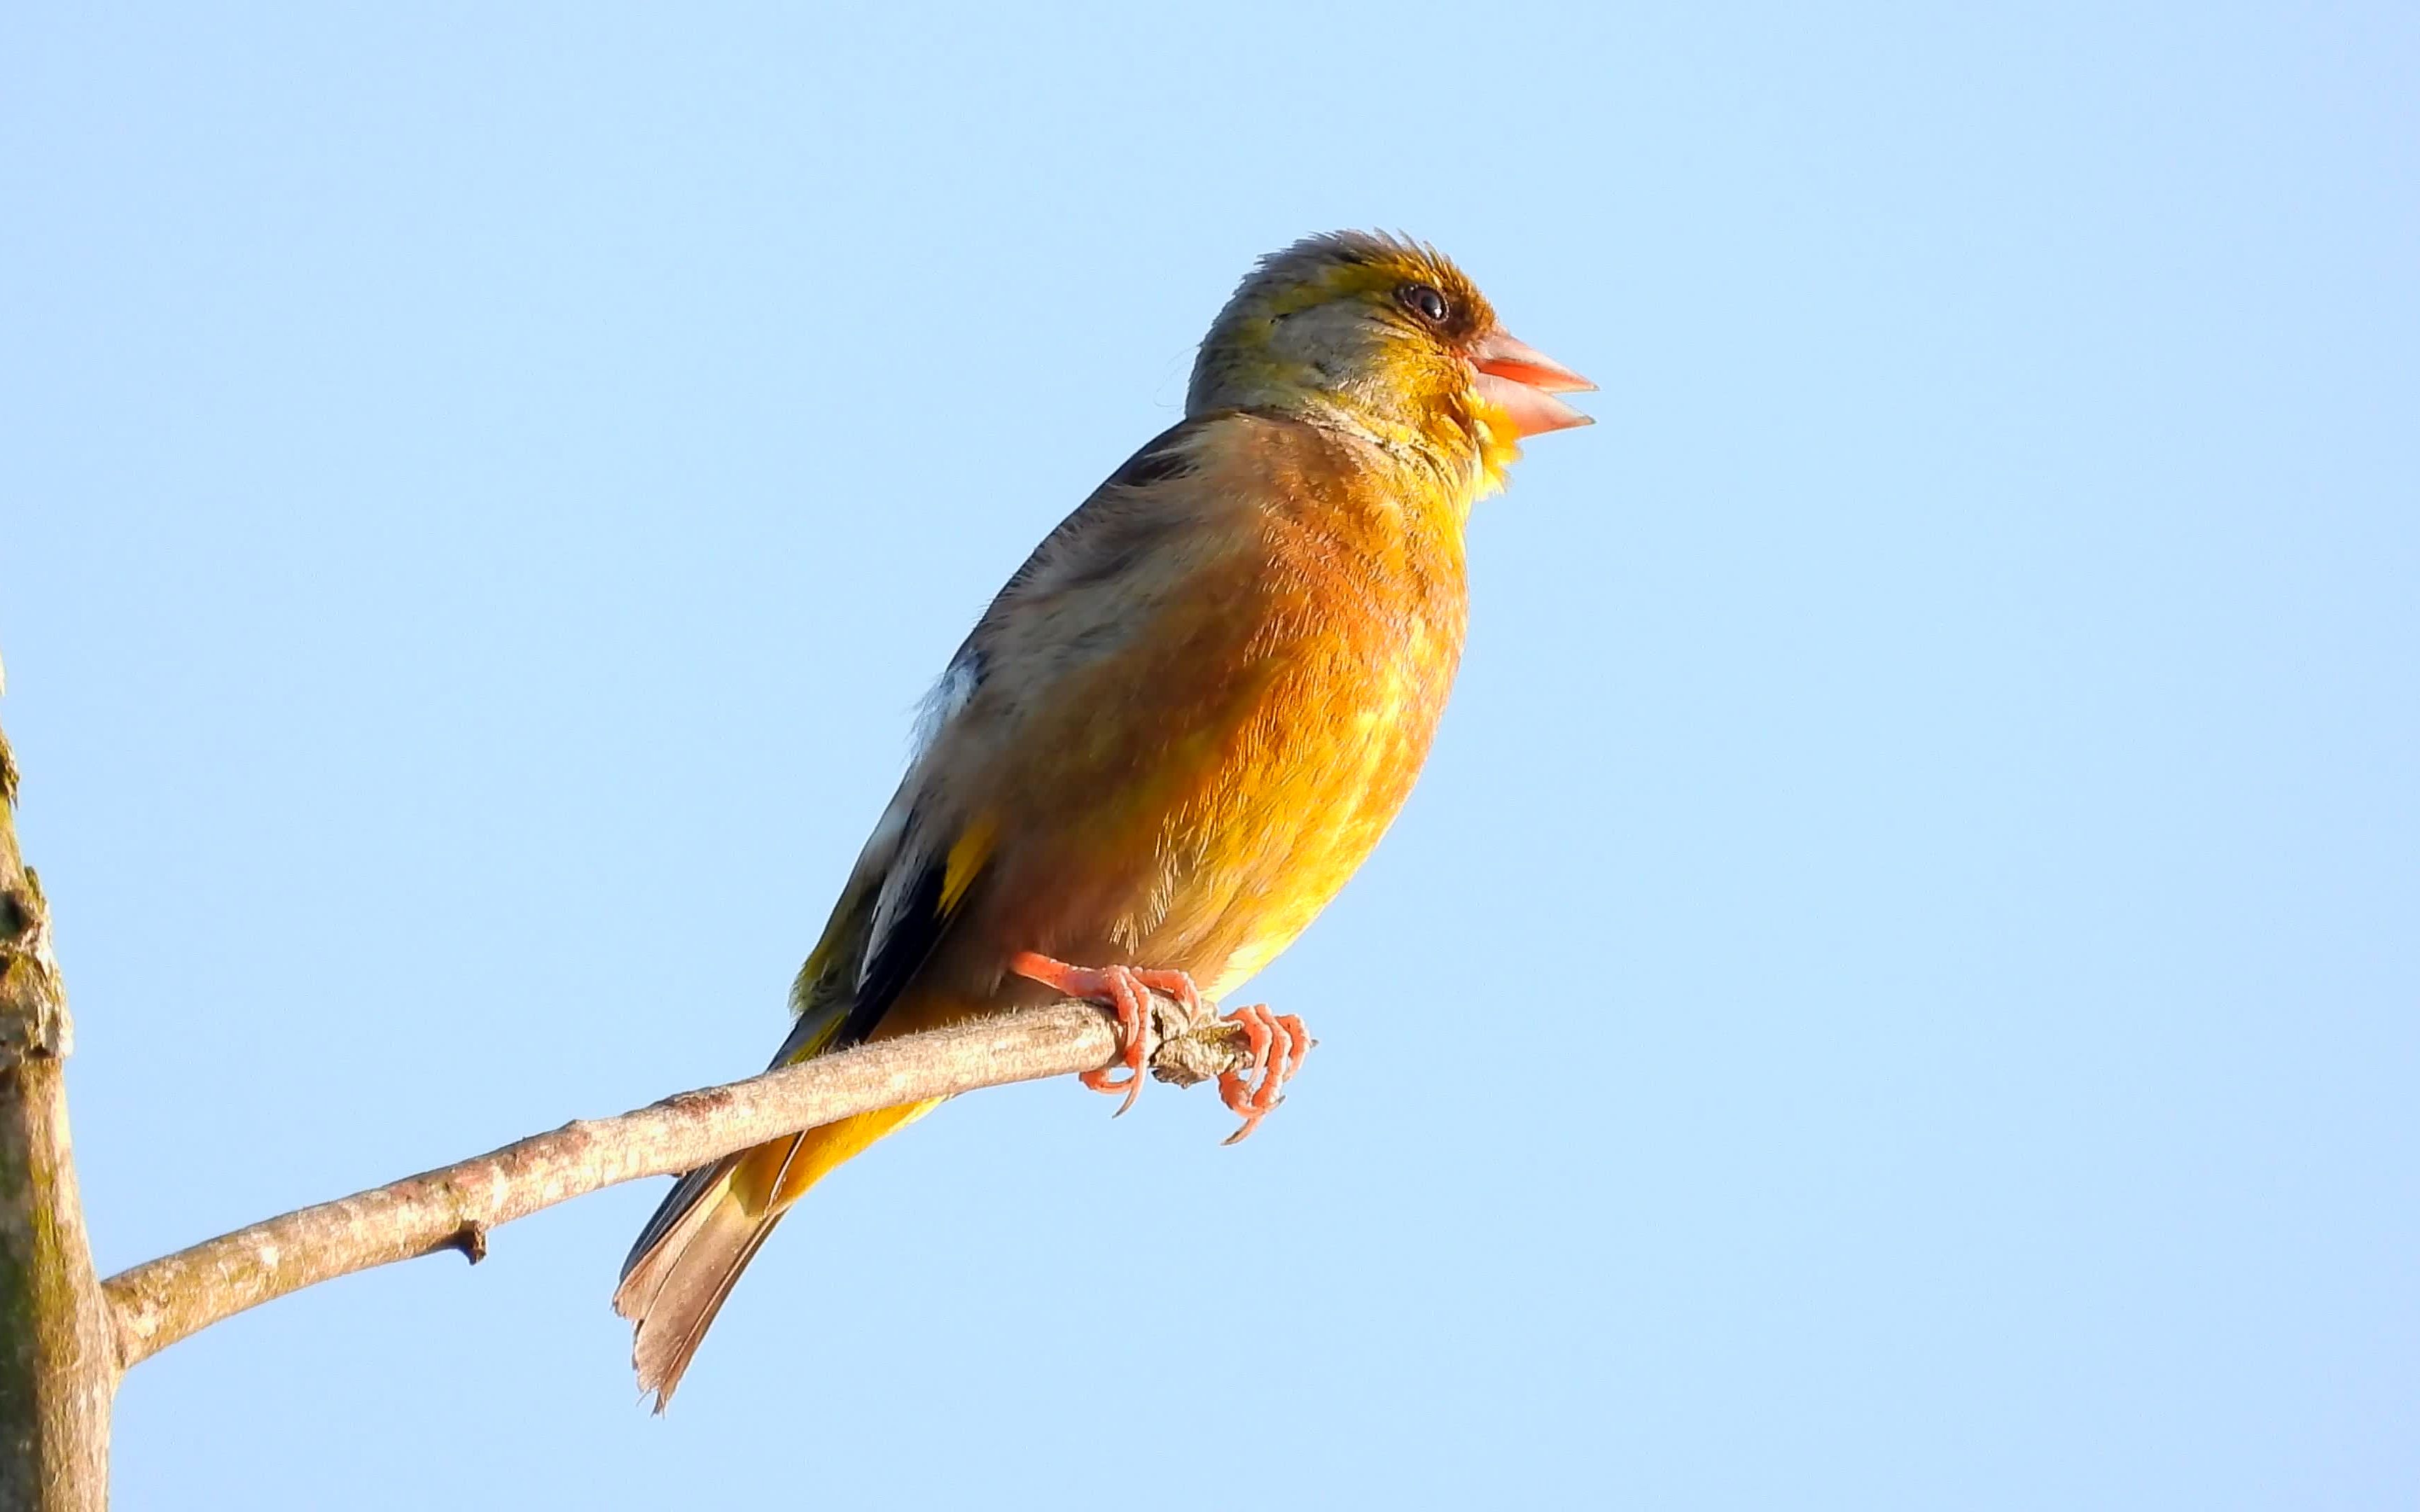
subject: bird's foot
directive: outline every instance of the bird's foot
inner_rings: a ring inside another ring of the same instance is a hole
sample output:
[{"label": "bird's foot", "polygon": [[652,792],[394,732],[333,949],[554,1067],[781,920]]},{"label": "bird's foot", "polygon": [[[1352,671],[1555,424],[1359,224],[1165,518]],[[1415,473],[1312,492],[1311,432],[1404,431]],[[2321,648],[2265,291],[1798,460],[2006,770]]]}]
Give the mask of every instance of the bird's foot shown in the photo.
[{"label": "bird's foot", "polygon": [[1225,1104],[1246,1121],[1222,1143],[1232,1145],[1249,1135],[1264,1117],[1282,1103],[1281,1086],[1298,1071],[1314,1042],[1297,1015],[1272,1015],[1264,1005],[1250,1005],[1225,1015],[1220,1022],[1235,1023],[1244,1030],[1258,1075],[1256,1083],[1248,1070],[1233,1070],[1219,1075],[1219,1089]]},{"label": "bird's foot", "polygon": [[[1198,1020],[1203,1009],[1200,993],[1187,972],[1113,965],[1096,968],[1073,965],[1029,950],[1011,957],[1008,969],[1071,996],[1099,1000],[1115,1009],[1118,1016],[1121,1054],[1118,1065],[1082,1073],[1078,1080],[1094,1091],[1125,1093],[1118,1115],[1131,1107],[1142,1084],[1150,1041],[1150,992],[1156,991],[1173,998]],[[1125,1073],[1122,1079],[1115,1074],[1122,1068]]]}]

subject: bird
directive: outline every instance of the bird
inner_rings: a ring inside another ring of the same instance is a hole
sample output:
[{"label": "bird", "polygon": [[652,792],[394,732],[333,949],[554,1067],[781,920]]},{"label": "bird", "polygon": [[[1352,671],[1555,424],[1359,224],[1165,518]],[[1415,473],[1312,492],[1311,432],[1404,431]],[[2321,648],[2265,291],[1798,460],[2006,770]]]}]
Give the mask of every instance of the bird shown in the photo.
[{"label": "bird", "polygon": [[[770,1063],[777,1068],[854,1045],[1071,995],[1096,998],[1119,1011],[1119,1059],[1083,1081],[1131,1102],[1145,1070],[1147,993],[1221,999],[1296,939],[1368,856],[1406,799],[1425,758],[1462,655],[1466,611],[1465,526],[1475,502],[1501,488],[1523,439],[1592,422],[1559,396],[1595,385],[1507,333],[1475,283],[1436,249],[1398,235],[1342,230],[1310,237],[1260,259],[1216,316],[1196,354],[1181,420],[1138,450],[1043,540],[993,598],[923,703],[909,764],[792,986],[793,1026]],[[613,1302],[634,1327],[633,1367],[661,1412],[739,1275],[789,1209],[828,1172],[938,1105],[926,1102],[843,1119],[728,1156],[682,1177],[633,1243]],[[1221,1078],[1221,1096],[1253,1131],[1310,1047],[1299,1019],[1255,1006],[1227,1015],[1243,1028],[1258,1071]]]}]

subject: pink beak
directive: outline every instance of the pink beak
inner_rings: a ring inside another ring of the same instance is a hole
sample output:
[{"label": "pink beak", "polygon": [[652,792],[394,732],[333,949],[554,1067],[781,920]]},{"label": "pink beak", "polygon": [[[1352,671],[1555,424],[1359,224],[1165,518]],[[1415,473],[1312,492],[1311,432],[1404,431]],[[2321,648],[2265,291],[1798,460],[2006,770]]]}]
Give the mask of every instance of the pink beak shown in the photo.
[{"label": "pink beak", "polygon": [[1507,412],[1521,438],[1592,424],[1593,419],[1554,396],[1562,393],[1592,391],[1597,385],[1497,328],[1478,338],[1466,351],[1477,373],[1477,385],[1481,394]]}]

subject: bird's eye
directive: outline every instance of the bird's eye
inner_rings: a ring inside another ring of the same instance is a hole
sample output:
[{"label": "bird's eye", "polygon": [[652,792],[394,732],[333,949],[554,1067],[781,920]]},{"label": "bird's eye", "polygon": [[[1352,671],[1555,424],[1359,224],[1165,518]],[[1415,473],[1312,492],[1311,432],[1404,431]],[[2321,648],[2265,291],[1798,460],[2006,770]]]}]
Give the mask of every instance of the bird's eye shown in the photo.
[{"label": "bird's eye", "polygon": [[1397,299],[1406,309],[1430,325],[1442,326],[1450,315],[1449,302],[1439,290],[1429,285],[1415,283],[1404,285],[1397,292]]}]

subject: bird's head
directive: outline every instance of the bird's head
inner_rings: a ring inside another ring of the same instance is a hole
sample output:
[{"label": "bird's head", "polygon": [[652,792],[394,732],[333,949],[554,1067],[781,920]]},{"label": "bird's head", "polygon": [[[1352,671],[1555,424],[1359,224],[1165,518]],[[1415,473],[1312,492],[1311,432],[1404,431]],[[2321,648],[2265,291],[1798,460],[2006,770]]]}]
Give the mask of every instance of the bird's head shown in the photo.
[{"label": "bird's head", "polygon": [[1480,289],[1435,250],[1395,237],[1351,231],[1311,237],[1263,259],[1217,317],[1200,350],[1187,395],[1187,415],[1232,409],[1280,412],[1354,429],[1392,447],[1412,449],[1451,469],[1469,471],[1480,492],[1497,484],[1521,438],[1591,422],[1555,395],[1595,386],[1505,332]]}]

